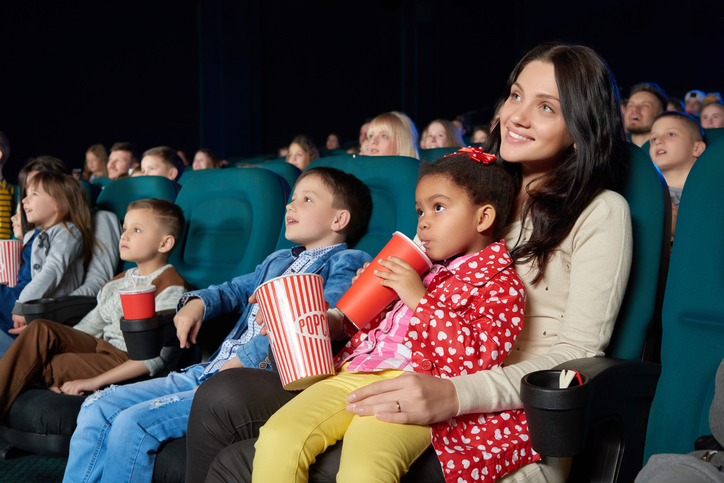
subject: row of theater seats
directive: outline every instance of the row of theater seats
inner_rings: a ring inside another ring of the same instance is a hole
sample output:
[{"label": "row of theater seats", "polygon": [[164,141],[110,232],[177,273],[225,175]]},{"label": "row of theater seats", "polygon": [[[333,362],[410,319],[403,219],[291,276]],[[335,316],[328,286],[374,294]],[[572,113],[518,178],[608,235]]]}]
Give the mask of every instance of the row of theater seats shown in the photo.
[{"label": "row of theater seats", "polygon": [[[570,481],[630,481],[643,464],[645,455],[663,452],[688,452],[696,437],[709,431],[706,411],[712,398],[714,373],[724,355],[722,311],[717,295],[724,292],[724,255],[721,250],[724,228],[724,210],[718,206],[718,193],[724,183],[724,141],[712,143],[692,169],[679,208],[676,239],[669,268],[670,201],[665,181],[644,151],[630,144],[629,171],[620,190],[630,204],[633,228],[634,258],[626,294],[606,357],[573,361],[563,365],[591,376],[593,394],[585,452],[575,456]],[[197,172],[184,183],[176,201],[188,217],[182,242],[172,261],[194,286],[203,287],[249,271],[273,249],[287,246],[281,228],[286,194],[279,177],[263,169],[228,169]],[[396,229],[410,235],[415,233],[416,219],[413,203],[418,161],[402,157],[342,157],[316,159],[310,166],[332,166],[353,173],[370,186],[374,205],[369,231],[356,247],[375,255]],[[184,438],[167,443],[158,454],[153,481],[183,481],[185,454]],[[59,436],[56,423],[43,422],[40,430],[14,417],[3,423],[35,431],[33,441],[37,443],[51,435],[57,440],[70,437],[75,420],[67,423]],[[420,474],[416,463],[402,482],[418,481]],[[142,177],[113,183],[148,183]],[[48,453],[40,446],[26,449]],[[6,428],[0,427],[0,435],[5,439]],[[55,454],[63,454],[63,447],[58,447]],[[261,196],[264,202],[252,201]]]},{"label": "row of theater seats", "polygon": [[[97,198],[96,206],[101,209],[112,211],[122,220],[128,205],[131,201],[148,197],[154,197],[172,200],[183,209],[186,219],[186,226],[182,237],[170,260],[194,287],[203,287],[229,279],[236,275],[249,272],[276,248],[290,246],[284,237],[283,222],[284,208],[299,171],[292,164],[271,162],[264,163],[263,169],[255,168],[191,171],[180,180],[182,186],[177,197],[173,183],[163,177],[144,177],[126,178],[109,183]],[[320,158],[310,166],[333,166],[356,175],[370,187],[373,200],[373,210],[368,232],[357,244],[357,248],[376,253],[386,242],[393,231],[414,232],[416,219],[413,203],[403,200],[413,200],[418,161],[411,158],[399,157],[365,158],[345,156]]]},{"label": "row of theater seats", "polygon": [[[289,182],[268,169],[247,168],[200,171],[185,179],[177,197],[172,183],[163,177],[141,177],[120,179],[107,184],[97,201],[98,208],[113,211],[122,221],[129,201],[151,197],[171,199],[183,209],[186,221],[182,237],[169,262],[195,287],[206,287],[252,271],[272,250],[291,246],[284,237],[283,218],[286,202],[289,196]],[[376,254],[395,230],[414,235],[416,216],[413,203],[418,161],[412,158],[392,157],[371,158],[362,163],[357,159],[346,157],[342,159],[322,158],[312,166],[333,166],[355,174],[370,187],[374,206],[367,234],[358,242],[357,248]],[[22,394],[11,408],[0,427],[0,438],[14,447],[41,454],[62,456],[67,454],[70,440],[83,397],[57,395],[45,389],[33,388]],[[185,450],[184,439],[165,446],[159,455],[154,481],[183,481]]]}]

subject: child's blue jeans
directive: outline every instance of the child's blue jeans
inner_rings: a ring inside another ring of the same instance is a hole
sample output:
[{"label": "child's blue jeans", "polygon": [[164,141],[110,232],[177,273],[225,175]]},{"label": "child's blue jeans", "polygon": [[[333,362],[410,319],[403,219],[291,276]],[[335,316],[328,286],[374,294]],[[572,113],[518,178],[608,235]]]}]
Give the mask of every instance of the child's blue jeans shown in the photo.
[{"label": "child's blue jeans", "polygon": [[93,394],[85,401],[78,417],[78,424],[71,440],[69,458],[63,481],[68,483],[110,481],[119,482],[151,482],[156,454],[162,443],[168,440],[185,436],[193,396],[204,367],[194,366],[184,373],[172,373],[167,376],[124,386],[113,386]]}]

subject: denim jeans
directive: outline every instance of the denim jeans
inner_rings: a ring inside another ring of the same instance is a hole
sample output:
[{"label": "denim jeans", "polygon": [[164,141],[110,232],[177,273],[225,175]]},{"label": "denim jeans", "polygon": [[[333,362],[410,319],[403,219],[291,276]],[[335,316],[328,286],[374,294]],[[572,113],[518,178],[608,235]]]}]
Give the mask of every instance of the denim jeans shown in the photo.
[{"label": "denim jeans", "polygon": [[203,370],[202,366],[194,366],[184,373],[172,373],[166,377],[153,379],[125,386],[112,386],[88,397],[79,414],[77,427],[71,439],[70,453],[63,481],[68,483],[109,481],[120,482],[151,482],[156,454],[162,443],[168,440],[185,436],[191,404]]}]

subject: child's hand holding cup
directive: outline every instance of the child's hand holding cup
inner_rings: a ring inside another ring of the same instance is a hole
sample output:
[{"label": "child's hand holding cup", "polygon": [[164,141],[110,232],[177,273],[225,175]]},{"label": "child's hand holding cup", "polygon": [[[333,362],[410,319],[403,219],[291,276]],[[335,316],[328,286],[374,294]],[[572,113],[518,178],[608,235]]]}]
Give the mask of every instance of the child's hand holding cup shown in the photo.
[{"label": "child's hand holding cup", "polygon": [[412,240],[400,232],[395,232],[392,238],[370,264],[366,264],[363,268],[358,271],[351,287],[342,297],[336,305],[356,327],[362,328],[377,315],[388,305],[397,298],[397,293],[392,289],[380,284],[380,277],[375,275],[375,270],[390,272],[380,264],[379,259],[387,260],[391,256],[396,256],[409,264],[421,275],[432,267],[432,263],[424,251]]}]

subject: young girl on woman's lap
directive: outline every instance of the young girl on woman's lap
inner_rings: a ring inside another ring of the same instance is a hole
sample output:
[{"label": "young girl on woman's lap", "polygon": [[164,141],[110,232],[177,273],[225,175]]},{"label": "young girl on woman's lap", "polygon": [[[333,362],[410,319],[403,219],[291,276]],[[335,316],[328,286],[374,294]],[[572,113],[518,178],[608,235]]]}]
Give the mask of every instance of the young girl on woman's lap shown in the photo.
[{"label": "young girl on woman's lap", "polygon": [[[338,374],[308,388],[274,414],[261,431],[256,447],[253,477],[255,481],[306,481],[309,466],[326,448],[344,437],[338,481],[352,481],[352,476],[368,481],[396,481],[432,441],[449,482],[468,475],[487,482],[539,458],[529,446],[524,411],[517,409],[494,415],[468,414],[429,426],[391,423],[354,414],[354,404],[348,406],[347,396],[356,389],[412,371],[444,378],[468,374],[501,366],[522,328],[525,298],[523,285],[512,267],[513,262],[500,238],[510,218],[516,191],[515,182],[494,158],[477,148],[466,148],[460,152],[422,166],[416,190],[416,208],[419,216],[417,234],[431,259],[439,261],[421,278],[411,266],[395,256],[379,262],[390,272],[378,271],[380,283],[396,291],[401,300],[358,332],[335,359]],[[330,310],[330,324],[340,324],[350,336],[352,325]],[[406,400],[398,400],[389,412],[404,412]]]}]

